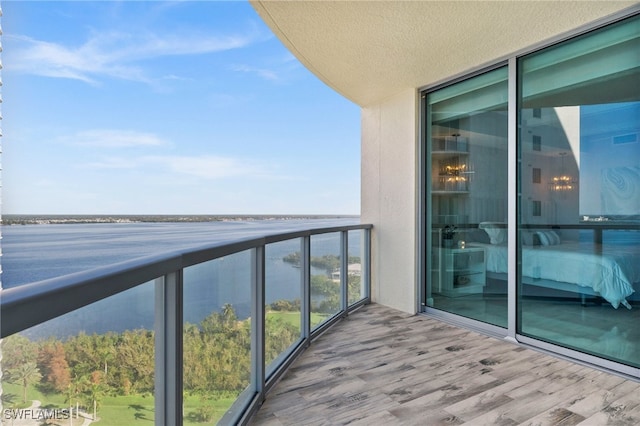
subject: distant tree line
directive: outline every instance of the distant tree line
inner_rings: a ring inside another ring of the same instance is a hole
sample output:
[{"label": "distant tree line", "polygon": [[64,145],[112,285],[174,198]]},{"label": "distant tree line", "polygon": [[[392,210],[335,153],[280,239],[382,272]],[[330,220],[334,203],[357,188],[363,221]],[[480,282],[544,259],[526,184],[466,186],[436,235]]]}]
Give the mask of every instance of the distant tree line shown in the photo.
[{"label": "distant tree line", "polygon": [[237,221],[274,220],[307,219],[320,219],[354,217],[355,216],[328,215],[223,215],[3,215],[0,222],[4,225],[52,224],[72,224],[95,223],[126,223],[149,222],[204,222]]},{"label": "distant tree line", "polygon": [[[329,275],[340,268],[340,256],[331,254],[326,255],[310,257],[310,265],[318,269],[326,270],[327,275]],[[294,252],[284,256],[282,261],[297,266],[301,266],[301,257],[300,252]],[[347,264],[353,264],[360,263],[360,257],[354,256],[349,256]]]}]

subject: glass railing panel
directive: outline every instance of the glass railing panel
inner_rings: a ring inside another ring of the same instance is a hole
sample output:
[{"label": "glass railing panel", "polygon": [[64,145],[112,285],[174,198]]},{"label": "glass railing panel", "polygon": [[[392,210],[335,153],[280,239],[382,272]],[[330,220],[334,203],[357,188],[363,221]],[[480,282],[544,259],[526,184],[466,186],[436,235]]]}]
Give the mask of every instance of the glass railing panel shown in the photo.
[{"label": "glass railing panel", "polygon": [[341,310],[340,283],[340,233],[329,233],[325,234],[311,235],[310,262],[311,266],[310,275],[310,285],[311,315],[310,322],[312,331],[324,322],[331,318]]},{"label": "glass railing panel", "polygon": [[348,302],[350,306],[366,297],[365,284],[363,280],[363,269],[365,254],[364,250],[365,246],[364,237],[365,239],[365,230],[353,230],[348,232],[348,247],[347,251],[348,255]]},{"label": "glass railing panel", "polygon": [[138,420],[154,422],[154,282],[149,282],[2,339],[2,377],[3,424],[18,424],[18,418],[42,418],[57,424],[80,424],[98,419],[101,425],[133,424]]},{"label": "glass railing panel", "polygon": [[243,391],[251,385],[251,327],[252,251],[248,250],[192,266],[184,269],[183,348],[183,418],[184,424],[215,423],[221,418]]},{"label": "glass railing panel", "polygon": [[273,368],[279,364],[279,360],[287,354],[294,344],[300,340],[302,327],[301,305],[302,295],[302,272],[301,239],[297,238],[276,243],[268,244],[265,248],[265,361],[267,376],[269,376]]}]

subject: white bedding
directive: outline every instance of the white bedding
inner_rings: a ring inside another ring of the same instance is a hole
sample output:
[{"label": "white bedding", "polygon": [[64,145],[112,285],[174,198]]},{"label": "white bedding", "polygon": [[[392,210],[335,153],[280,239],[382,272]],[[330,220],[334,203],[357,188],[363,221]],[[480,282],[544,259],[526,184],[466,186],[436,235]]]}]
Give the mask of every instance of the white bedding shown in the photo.
[{"label": "white bedding", "polygon": [[[634,293],[633,284],[640,282],[640,263],[638,259],[640,255],[640,248],[632,246],[619,246],[607,245],[603,246],[587,243],[565,242],[559,245],[543,246],[523,246],[522,271],[523,276],[540,279],[564,282],[591,288],[597,292],[615,308],[622,304],[629,307],[626,298]],[[507,273],[507,247],[503,245],[473,243],[472,245],[486,248],[486,268],[488,272]],[[602,249],[601,254],[596,251]]]}]

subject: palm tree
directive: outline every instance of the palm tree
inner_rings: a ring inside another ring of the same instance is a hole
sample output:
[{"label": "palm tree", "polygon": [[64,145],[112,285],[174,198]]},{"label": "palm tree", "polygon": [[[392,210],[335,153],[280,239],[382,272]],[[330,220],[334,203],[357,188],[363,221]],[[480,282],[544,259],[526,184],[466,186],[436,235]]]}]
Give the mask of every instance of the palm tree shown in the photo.
[{"label": "palm tree", "polygon": [[23,403],[26,403],[27,399],[27,389],[29,385],[38,382],[42,377],[42,376],[35,362],[26,362],[9,371],[9,382],[22,385],[23,389]]},{"label": "palm tree", "polygon": [[97,370],[89,375],[82,376],[78,381],[79,389],[82,395],[86,398],[86,402],[92,401],[93,405],[93,421],[97,421],[97,411],[105,392],[103,381],[102,372]]},{"label": "palm tree", "polygon": [[90,398],[93,402],[93,421],[97,421],[97,409],[100,404],[101,400],[104,395],[103,386],[99,383],[91,383],[87,393]]},{"label": "palm tree", "polygon": [[104,378],[107,382],[108,372],[108,365],[115,357],[115,349],[112,345],[102,344],[97,350],[104,366]]},{"label": "palm tree", "polygon": [[232,304],[226,303],[225,303],[222,309],[222,315],[224,319],[225,327],[229,328],[234,325],[237,321],[237,317],[234,309]]}]

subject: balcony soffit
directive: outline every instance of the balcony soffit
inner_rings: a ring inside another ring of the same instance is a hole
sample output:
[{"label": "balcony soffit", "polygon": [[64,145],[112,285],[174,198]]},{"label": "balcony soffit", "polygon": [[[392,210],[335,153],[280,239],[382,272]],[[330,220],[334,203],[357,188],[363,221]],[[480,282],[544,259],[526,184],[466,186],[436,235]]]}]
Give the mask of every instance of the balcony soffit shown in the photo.
[{"label": "balcony soffit", "polygon": [[375,104],[404,90],[433,84],[504,57],[518,51],[634,5],[635,1],[531,1],[525,0],[493,1],[286,1],[251,0],[252,6],[280,40],[307,68],[333,89],[362,107]]}]

